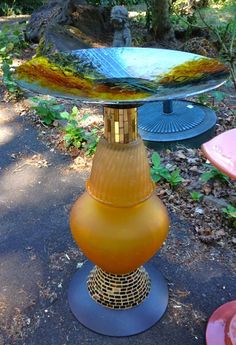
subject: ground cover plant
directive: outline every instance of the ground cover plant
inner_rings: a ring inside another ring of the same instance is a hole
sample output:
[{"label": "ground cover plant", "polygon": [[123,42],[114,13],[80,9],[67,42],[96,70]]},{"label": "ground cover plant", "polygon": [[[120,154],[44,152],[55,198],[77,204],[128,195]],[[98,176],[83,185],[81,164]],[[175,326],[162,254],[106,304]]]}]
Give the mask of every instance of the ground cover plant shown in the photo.
[{"label": "ground cover plant", "polygon": [[96,148],[99,138],[97,134],[97,129],[93,128],[90,132],[83,127],[82,128],[82,124],[89,116],[89,114],[86,114],[80,118],[78,118],[79,110],[75,105],[70,112],[64,112],[60,113],[60,118],[66,120],[67,122],[64,130],[66,134],[65,134],[64,138],[67,147],[73,146],[77,148],[84,148],[86,154],[90,156],[94,154],[96,150]]},{"label": "ground cover plant", "polygon": [[183,181],[183,179],[180,175],[180,171],[179,169],[174,167],[170,167],[169,169],[161,164],[161,160],[160,155],[156,152],[152,154],[152,161],[153,165],[151,168],[151,175],[154,182],[158,182],[162,179],[169,183],[171,187],[173,187],[179,184]]},{"label": "ground cover plant", "polygon": [[23,24],[14,24],[12,25],[4,25],[0,30],[0,63],[2,71],[3,77],[3,82],[7,89],[11,94],[17,98],[23,93],[21,91],[14,80],[12,76],[13,66],[13,59],[20,57],[22,52],[29,44],[25,41],[23,32],[25,25]]},{"label": "ground cover plant", "polygon": [[196,201],[200,201],[203,196],[203,194],[196,191],[194,191],[190,192],[190,193],[192,200]]},{"label": "ground cover plant", "polygon": [[45,100],[38,98],[31,98],[32,101],[37,104],[32,106],[32,109],[36,111],[43,123],[47,125],[51,125],[54,121],[61,118],[60,113],[64,109],[63,105],[59,104],[58,105],[56,99]]},{"label": "ground cover plant", "polygon": [[[62,104],[58,104],[56,99],[52,98],[48,100],[37,98],[31,98],[30,100],[35,104],[30,107],[39,117],[43,125],[51,126],[56,122],[59,128],[64,140],[65,148],[68,149],[74,148],[79,149],[84,151],[86,155],[90,156],[95,153],[97,144],[99,139],[98,133],[98,129],[94,127],[89,130],[85,128],[84,123],[88,118],[90,114],[85,114],[82,116],[80,116],[79,109],[74,105],[69,112],[65,110],[65,106]],[[63,125],[60,126],[60,120]]]},{"label": "ground cover plant", "polygon": [[229,183],[229,177],[224,174],[217,169],[218,168],[212,167],[206,171],[202,174],[200,178],[202,182],[208,182],[210,180],[218,179],[224,182]]},{"label": "ground cover plant", "polygon": [[231,221],[234,228],[236,228],[236,207],[232,205],[227,205],[227,207],[222,209],[222,210],[225,214],[227,218]]}]

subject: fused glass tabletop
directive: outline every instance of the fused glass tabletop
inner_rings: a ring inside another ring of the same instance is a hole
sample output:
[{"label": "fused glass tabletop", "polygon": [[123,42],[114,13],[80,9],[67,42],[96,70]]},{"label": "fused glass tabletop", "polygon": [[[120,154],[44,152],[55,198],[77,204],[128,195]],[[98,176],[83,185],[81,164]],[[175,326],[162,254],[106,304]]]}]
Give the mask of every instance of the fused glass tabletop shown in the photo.
[{"label": "fused glass tabletop", "polygon": [[18,67],[16,71],[16,79],[21,87],[38,93],[48,94],[54,96],[76,99],[84,102],[110,105],[141,104],[148,102],[182,98],[208,91],[218,87],[224,83],[228,76],[228,70],[225,65],[217,60],[190,53],[171,50],[147,48],[94,48],[72,51],[68,53],[55,53],[51,56],[34,58]]}]

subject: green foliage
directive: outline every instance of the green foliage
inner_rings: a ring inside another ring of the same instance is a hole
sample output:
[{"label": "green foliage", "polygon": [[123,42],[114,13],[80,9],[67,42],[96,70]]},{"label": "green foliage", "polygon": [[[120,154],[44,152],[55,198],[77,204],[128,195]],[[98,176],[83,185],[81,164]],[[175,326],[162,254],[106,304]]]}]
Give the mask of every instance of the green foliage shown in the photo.
[{"label": "green foliage", "polygon": [[6,16],[10,16],[17,15],[22,13],[21,8],[16,5],[14,0],[11,3],[6,1],[2,2],[0,5],[0,15]]},{"label": "green foliage", "polygon": [[[236,61],[236,6],[235,1],[231,0],[224,1],[222,0],[212,0],[208,8],[201,8],[206,6],[199,6],[200,2],[195,1],[195,5],[192,7],[191,2],[184,0],[178,0],[173,3],[172,9],[173,13],[171,20],[177,23],[173,23],[185,28],[183,23],[187,24],[187,35],[190,36],[194,28],[205,30],[209,33],[210,39],[219,50],[221,59],[228,65],[234,86],[236,90],[236,73],[235,69]],[[189,9],[189,4],[191,8],[193,9]],[[201,2],[204,3],[204,0]]]},{"label": "green foliage", "polygon": [[234,3],[232,2],[235,0],[210,0],[210,5],[216,4],[218,6],[222,7],[227,6]]},{"label": "green foliage", "polygon": [[189,27],[189,25],[186,18],[185,20],[184,17],[174,14],[171,14],[170,17],[171,23],[172,23],[174,27],[178,27],[184,29],[182,30],[187,30]]},{"label": "green foliage", "polygon": [[213,12],[209,10],[204,12],[198,12],[199,20],[209,31],[211,35],[211,39],[216,42],[220,49],[220,54],[224,61],[228,63],[234,83],[235,83],[235,73],[236,51],[236,4],[229,6],[223,10]]},{"label": "green foliage", "polygon": [[205,94],[201,94],[197,96],[196,97],[196,101],[201,104],[209,107],[212,108],[212,102],[210,97],[209,94],[207,94],[203,93]]},{"label": "green foliage", "polygon": [[229,204],[228,206],[227,204],[227,207],[222,209],[222,211],[228,215],[229,216],[233,218],[236,218],[236,207],[233,207],[235,206]]},{"label": "green foliage", "polygon": [[227,204],[227,207],[222,209],[222,210],[228,219],[232,221],[233,227],[236,228],[236,207],[233,207],[235,206],[229,204],[228,206]]},{"label": "green foliage", "polygon": [[220,103],[221,101],[222,103],[227,96],[227,93],[220,91],[211,91],[211,94],[216,101]]},{"label": "green foliage", "polygon": [[33,0],[35,1],[27,0],[23,0],[25,1],[19,0],[4,0],[0,5],[0,16],[10,16],[15,15],[32,13],[35,9],[42,5],[46,1],[42,0]]},{"label": "green foliage", "polygon": [[34,109],[41,119],[44,124],[49,125],[53,124],[54,121],[59,119],[66,120],[66,125],[63,131],[65,132],[64,139],[67,147],[73,146],[79,149],[84,149],[86,154],[90,156],[94,154],[96,150],[96,148],[99,138],[97,134],[97,129],[95,128],[90,131],[88,131],[82,126],[82,122],[87,119],[89,115],[85,115],[81,118],[78,117],[79,111],[75,105],[70,112],[64,111],[64,105],[58,105],[56,99],[45,100],[37,98],[31,98],[32,102],[37,103],[30,108]]},{"label": "green foliage", "polygon": [[211,92],[206,94],[206,93],[196,96],[196,98],[197,102],[201,104],[209,107],[215,110],[217,110],[215,103],[216,102],[220,103],[224,101],[224,99],[228,96],[227,93],[220,91],[211,91]]},{"label": "green foliage", "polygon": [[60,114],[61,118],[67,120],[67,124],[65,128],[65,134],[64,138],[67,147],[73,146],[77,148],[85,148],[86,155],[91,155],[95,153],[98,140],[97,130],[94,129],[90,132],[86,131],[82,126],[77,126],[87,119],[89,115],[85,115],[80,119],[78,119],[78,112],[79,114],[78,108],[74,106],[72,109],[71,113],[63,112]]},{"label": "green foliage", "polygon": [[151,169],[151,175],[154,182],[158,182],[162,179],[160,178],[165,178],[169,172],[167,168],[163,167],[161,164],[161,159],[158,153],[157,154],[156,152],[152,154],[152,161],[153,165]]},{"label": "green foliage", "polygon": [[210,40],[219,48],[220,56],[223,60],[229,67],[233,83],[236,89],[236,73],[235,69],[236,57],[236,6],[235,2],[230,1],[226,1],[223,6],[212,6],[206,9],[198,9],[193,12],[192,16],[183,18],[189,26],[190,30],[196,27],[200,28],[203,30],[207,30],[210,35]]},{"label": "green foliage", "polygon": [[134,47],[138,47],[142,46],[145,42],[145,38],[140,35],[138,36],[133,36],[132,41],[132,43]]},{"label": "green foliage", "polygon": [[200,201],[200,200],[202,197],[204,195],[196,191],[192,191],[194,192],[190,192],[190,193],[192,200],[196,201]]},{"label": "green foliage", "polygon": [[79,148],[81,148],[83,143],[86,142],[86,137],[85,130],[82,126],[78,127],[78,123],[79,125],[83,119],[84,120],[88,117],[86,116],[85,116],[81,119],[77,119],[78,113],[78,108],[74,106],[72,109],[71,113],[69,113],[65,111],[60,114],[61,118],[67,120],[67,124],[65,128],[65,134],[64,138],[67,147],[72,146]]},{"label": "green foliage", "polygon": [[47,100],[45,100],[37,98],[31,98],[31,100],[37,105],[34,105],[30,108],[35,110],[36,112],[40,117],[43,123],[47,125],[51,125],[56,119],[60,119],[60,113],[63,109],[63,105],[58,105],[55,99]]},{"label": "green foliage", "polygon": [[7,60],[4,60],[2,64],[3,78],[3,82],[7,89],[13,96],[17,98],[21,96],[22,95],[22,91],[21,91],[16,83],[12,77],[11,68],[10,64],[8,63],[11,61]]},{"label": "green foliage", "polygon": [[179,169],[175,169],[175,170],[171,172],[165,167],[161,165],[161,159],[159,154],[155,152],[155,153],[152,154],[152,161],[153,165],[151,169],[151,175],[154,182],[157,182],[163,179],[169,183],[173,187],[179,184],[183,181],[183,179],[180,175],[180,171]]},{"label": "green foliage", "polygon": [[139,24],[137,25],[141,26],[145,27],[146,23],[145,13],[144,15],[143,12],[142,13],[138,13],[134,18],[133,16],[133,22]]},{"label": "green foliage", "polygon": [[25,26],[24,24],[13,24],[9,25],[4,25],[0,31],[0,63],[4,60],[12,59],[14,57],[19,57],[19,55],[22,50],[23,49],[27,47],[27,43],[25,42],[23,30],[24,30]]},{"label": "green foliage", "polygon": [[3,82],[9,92],[15,97],[19,97],[22,93],[22,92],[18,87],[12,76],[12,66],[14,57],[19,57],[21,50],[27,46],[27,45],[24,39],[23,30],[23,25],[16,24],[14,25],[4,25],[0,32],[0,61],[1,67],[3,74]]},{"label": "green foliage", "polygon": [[86,150],[86,155],[91,156],[96,152],[97,145],[99,140],[99,138],[97,134],[97,129],[93,129],[90,133],[87,134],[87,141],[85,146]]},{"label": "green foliage", "polygon": [[183,179],[180,175],[180,169],[177,169],[168,174],[166,178],[167,182],[169,182],[172,187],[173,187],[179,184],[183,181]]},{"label": "green foliage", "polygon": [[213,167],[211,167],[210,170],[209,170],[205,172],[201,175],[200,180],[203,182],[208,182],[209,180],[216,179],[220,180],[224,182],[229,182],[229,180],[228,176],[219,171],[217,168]]}]

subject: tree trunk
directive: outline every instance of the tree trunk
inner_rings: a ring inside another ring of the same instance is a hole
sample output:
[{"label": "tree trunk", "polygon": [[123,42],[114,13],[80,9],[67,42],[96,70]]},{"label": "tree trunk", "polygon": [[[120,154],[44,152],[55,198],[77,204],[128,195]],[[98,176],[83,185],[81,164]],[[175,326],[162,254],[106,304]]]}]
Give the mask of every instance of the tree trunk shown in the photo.
[{"label": "tree trunk", "polygon": [[31,16],[30,20],[26,28],[26,39],[35,42],[39,42],[49,24],[51,26],[55,24],[65,24],[69,22],[69,13],[71,4],[71,0],[48,0],[48,3],[35,10]]},{"label": "tree trunk", "polygon": [[171,24],[169,10],[169,0],[153,0],[151,1],[152,13],[152,28],[154,35],[156,41],[168,41],[175,40],[174,31]]},{"label": "tree trunk", "polygon": [[37,52],[38,55],[45,55],[60,51],[68,51],[76,49],[80,49],[89,47],[93,45],[93,41],[102,41],[103,37],[112,29],[109,28],[110,22],[110,12],[107,12],[105,7],[96,7],[91,5],[87,5],[86,0],[48,0],[46,4],[34,11],[26,28],[25,36],[27,40],[39,43],[39,46]]},{"label": "tree trunk", "polygon": [[58,24],[71,24],[71,13],[75,10],[76,6],[82,5],[86,5],[86,0],[48,0],[46,4],[40,7],[34,11],[26,28],[26,39],[35,42],[39,42],[44,33],[48,28]]}]

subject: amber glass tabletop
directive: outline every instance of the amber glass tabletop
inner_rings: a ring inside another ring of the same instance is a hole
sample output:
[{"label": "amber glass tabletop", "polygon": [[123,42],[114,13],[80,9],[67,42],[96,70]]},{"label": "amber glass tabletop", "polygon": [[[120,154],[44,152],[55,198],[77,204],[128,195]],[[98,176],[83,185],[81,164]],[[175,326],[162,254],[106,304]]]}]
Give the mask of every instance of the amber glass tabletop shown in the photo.
[{"label": "amber glass tabletop", "polygon": [[224,83],[228,76],[228,71],[225,65],[217,60],[190,53],[171,50],[147,48],[94,48],[74,51],[67,53],[56,53],[47,57],[36,57],[17,68],[16,77],[20,86],[35,92],[62,97],[75,98],[84,102],[110,105],[115,104],[141,104],[152,101],[182,98],[194,95],[214,89]]}]

